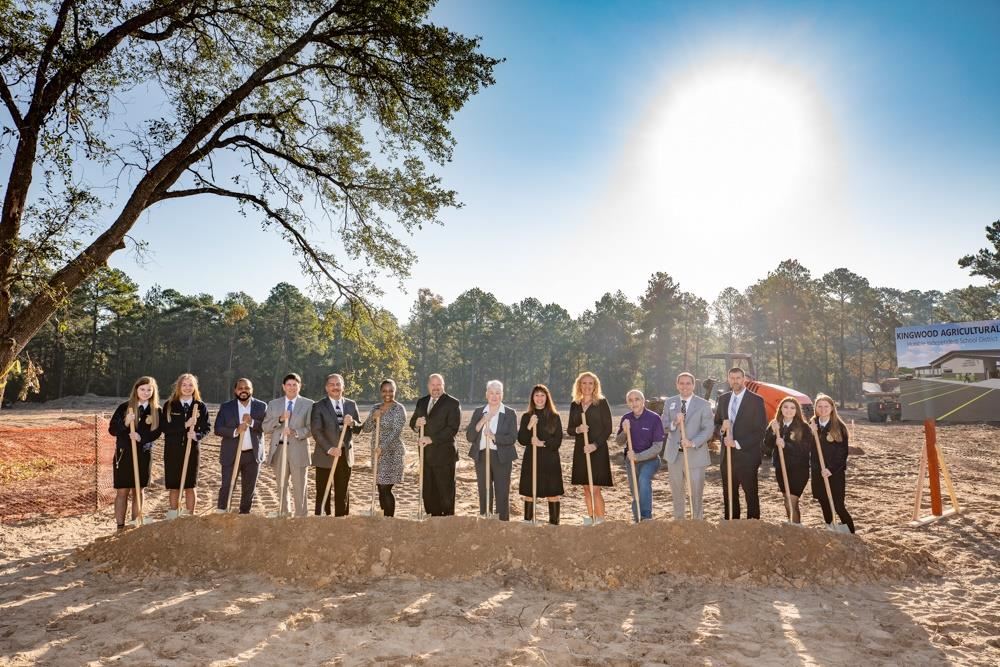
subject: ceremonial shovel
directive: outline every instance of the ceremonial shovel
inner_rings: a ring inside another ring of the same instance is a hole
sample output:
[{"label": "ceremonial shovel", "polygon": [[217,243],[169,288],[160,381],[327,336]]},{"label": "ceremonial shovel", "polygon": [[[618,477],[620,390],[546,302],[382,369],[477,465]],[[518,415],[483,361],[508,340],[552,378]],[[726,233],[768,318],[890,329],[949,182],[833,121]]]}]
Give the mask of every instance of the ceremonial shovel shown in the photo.
[{"label": "ceremonial shovel", "polygon": [[[241,433],[237,430],[238,435],[234,453],[233,470],[227,500],[226,509],[219,513],[228,513],[231,511],[232,499],[235,489],[236,480],[239,470],[239,462],[241,455],[241,445],[243,433]],[[242,423],[250,423],[245,421]]]},{"label": "ceremonial shovel", "polygon": [[[532,525],[537,525],[538,504],[537,501],[537,448],[532,442],[532,519],[531,521]],[[532,427],[532,438],[537,440],[537,416],[536,422]]]},{"label": "ceremonial shovel", "polygon": [[827,526],[828,529],[835,532],[839,532],[850,533],[849,527],[843,524],[839,523],[832,496],[832,491],[830,486],[828,477],[822,475],[822,470],[826,468],[818,434],[815,430],[810,429],[814,439],[820,464],[821,472],[831,513],[832,523]]},{"label": "ceremonial shovel", "polygon": [[[684,465],[685,481],[691,519],[694,519],[693,508],[693,495],[691,483],[691,478],[687,448],[683,446],[683,441],[687,440],[686,436],[685,419],[683,412],[680,416],[681,444]],[[666,445],[666,437],[665,439],[665,447]]]},{"label": "ceremonial shovel", "polygon": [[[723,438],[722,446],[726,449],[727,463],[727,470],[728,478],[727,482],[728,494],[728,514],[727,518],[731,520],[734,519],[734,512],[733,505],[734,501],[733,490],[733,451],[734,447],[727,447]],[[727,418],[723,423],[724,438],[729,435],[732,426],[730,421]]]},{"label": "ceremonial shovel", "polygon": [[279,471],[278,475],[279,483],[279,503],[278,510],[274,513],[269,513],[267,517],[272,518],[284,517],[287,516],[286,509],[288,484],[287,473],[287,450],[291,433],[288,425],[291,415],[286,410],[285,417],[285,425],[282,434],[282,438],[284,441],[279,457]]},{"label": "ceremonial shovel", "polygon": [[[178,508],[175,515],[171,517],[168,510],[168,519],[191,514],[182,506],[186,503],[185,492],[184,488],[191,450],[193,446],[194,439],[189,436],[186,440],[185,452],[181,474],[178,498]],[[197,423],[199,416],[199,408],[196,402],[192,409],[192,419]]]},{"label": "ceremonial shovel", "polygon": [[382,509],[376,509],[377,505],[377,478],[380,442],[380,418],[377,417],[375,423],[375,433],[372,445],[372,484],[370,510],[366,512],[362,512],[363,515],[377,517],[382,517],[384,514]]},{"label": "ceremonial shovel", "polygon": [[[142,490],[140,486],[139,467],[137,455],[137,448],[135,440],[130,437],[132,462],[135,490],[134,506],[137,508],[137,517],[129,523],[136,526],[153,523],[153,519],[146,519],[143,514],[144,510],[144,503],[142,497]],[[135,420],[136,416],[133,413],[133,418],[129,425],[130,436],[136,434],[135,425]]]},{"label": "ceremonial shovel", "polygon": [[630,428],[625,430],[629,452],[625,455],[629,461],[631,469],[632,492],[635,505],[635,512],[634,517],[637,524],[640,522],[640,516],[639,497],[637,483],[637,475],[635,461],[629,454],[634,454]]},{"label": "ceremonial shovel", "polygon": [[[322,516],[329,498],[333,484],[335,470],[339,461],[340,455],[332,456],[333,460],[329,475],[320,506],[320,513],[316,516]],[[338,450],[342,451],[343,444],[347,428],[341,428],[337,448]]]},{"label": "ceremonial shovel", "polygon": [[419,428],[418,453],[418,475],[417,518],[420,522],[425,518],[422,499],[423,480],[424,468],[424,446],[420,442],[424,436],[424,427],[422,424]]},{"label": "ceremonial shovel", "polygon": [[783,449],[785,448],[776,445],[778,452],[781,472],[784,484],[785,492],[784,491],[788,513],[788,520],[785,522],[795,525],[801,525],[796,523],[792,520],[793,516],[792,504],[786,465]]},{"label": "ceremonial shovel", "polygon": [[[589,434],[586,430],[583,434],[584,438],[585,455],[590,497],[591,498],[589,523],[585,518],[585,525],[596,525],[596,513],[595,498],[593,490],[593,478],[590,452],[586,452],[586,447],[589,446]],[[581,417],[583,426],[587,426],[586,415],[581,403]]]},{"label": "ceremonial shovel", "polygon": [[[491,469],[490,440],[488,436],[486,437],[487,445],[485,451],[485,487],[486,491],[485,502],[486,509],[485,514],[485,518],[492,518],[491,487]],[[489,425],[488,421],[484,428],[488,433]]]}]

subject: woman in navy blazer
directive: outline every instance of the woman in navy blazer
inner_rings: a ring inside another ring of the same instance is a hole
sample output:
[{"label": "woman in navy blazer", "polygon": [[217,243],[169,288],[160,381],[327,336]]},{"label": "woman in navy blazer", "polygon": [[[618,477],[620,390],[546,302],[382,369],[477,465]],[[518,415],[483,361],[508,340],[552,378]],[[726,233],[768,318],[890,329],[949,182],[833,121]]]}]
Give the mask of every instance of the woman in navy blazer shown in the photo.
[{"label": "woman in navy blazer", "polygon": [[[503,385],[499,380],[491,380],[487,385],[486,396],[487,404],[475,410],[465,433],[471,445],[469,455],[475,462],[478,487],[480,515],[492,515],[494,500],[500,520],[509,522],[509,494],[513,461],[517,458],[516,446],[518,427],[515,411],[502,403]],[[488,450],[490,454],[490,502],[488,507],[486,500],[485,458],[484,453]]]}]

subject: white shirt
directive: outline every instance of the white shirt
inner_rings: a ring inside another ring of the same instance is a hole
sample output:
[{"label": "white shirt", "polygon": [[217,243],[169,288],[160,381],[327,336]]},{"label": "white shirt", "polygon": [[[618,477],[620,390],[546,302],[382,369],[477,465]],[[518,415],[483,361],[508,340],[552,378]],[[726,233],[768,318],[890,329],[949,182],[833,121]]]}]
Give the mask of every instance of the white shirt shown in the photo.
[{"label": "white shirt", "polygon": [[187,400],[181,399],[181,404],[184,409],[186,409],[191,406],[192,402],[192,400],[191,399]]},{"label": "white shirt", "polygon": [[[485,450],[488,442],[486,435],[487,429],[491,432],[495,434],[498,427],[499,416],[504,413],[506,408],[502,402],[498,406],[498,412],[491,418],[487,426],[482,429],[481,433],[479,451]],[[493,442],[488,444],[491,450],[497,450],[497,445]],[[483,406],[483,415],[487,414],[489,409],[489,405]]]},{"label": "white shirt", "polygon": [[[252,449],[252,443],[249,426],[243,433],[240,442],[240,447],[241,451],[247,451]],[[251,413],[252,398],[245,407],[241,401],[237,400],[239,421],[242,423],[243,417]],[[237,428],[234,432],[234,436],[239,437],[239,431]]]},{"label": "white shirt", "polygon": [[[732,393],[729,406],[729,414],[731,415],[730,419],[734,427],[735,417],[738,412],[742,397],[746,390],[744,387],[744,390],[738,393]],[[735,449],[741,450],[741,447],[734,437],[734,445]]]},{"label": "white shirt", "polygon": [[[683,403],[676,405],[683,405],[684,409],[685,416],[686,418],[686,411],[690,408],[694,393],[692,393],[691,396],[685,398],[683,395],[679,395],[679,398]],[[674,431],[678,428],[676,423],[671,419],[669,426],[669,431]],[[670,407],[673,409],[673,406]]]},{"label": "white shirt", "polygon": [[825,428],[829,422],[829,419],[825,420],[819,419],[818,422],[819,426]]},{"label": "white shirt", "polygon": [[338,423],[342,423],[342,417],[346,414],[344,411],[343,398],[337,399],[333,399],[332,397],[328,397],[331,404],[335,411],[339,410],[341,417],[338,421]]}]

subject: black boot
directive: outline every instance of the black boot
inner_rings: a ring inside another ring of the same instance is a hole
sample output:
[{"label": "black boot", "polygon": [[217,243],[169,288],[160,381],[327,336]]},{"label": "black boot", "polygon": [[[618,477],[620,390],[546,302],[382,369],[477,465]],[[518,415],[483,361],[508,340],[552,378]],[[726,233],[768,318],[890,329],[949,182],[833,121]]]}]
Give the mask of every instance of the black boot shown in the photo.
[{"label": "black boot", "polygon": [[560,505],[559,501],[552,502],[548,502],[549,516],[549,523],[553,525],[558,525],[559,523]]},{"label": "black boot", "polygon": [[532,521],[534,517],[534,503],[530,501],[524,501],[524,521]]}]

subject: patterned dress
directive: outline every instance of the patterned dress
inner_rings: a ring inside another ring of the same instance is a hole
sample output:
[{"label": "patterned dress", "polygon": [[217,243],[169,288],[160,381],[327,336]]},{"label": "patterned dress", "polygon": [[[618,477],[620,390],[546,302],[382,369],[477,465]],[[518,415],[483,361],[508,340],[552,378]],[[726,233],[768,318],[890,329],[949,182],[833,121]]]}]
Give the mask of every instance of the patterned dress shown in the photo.
[{"label": "patterned dress", "polygon": [[[382,451],[379,459],[376,483],[381,485],[401,484],[403,477],[404,459],[405,451],[402,439],[402,432],[407,420],[405,408],[399,403],[394,403],[382,416],[379,431],[380,446]],[[375,429],[375,421],[370,415],[361,428],[363,433],[372,433]],[[376,405],[373,410],[380,407]]]}]

